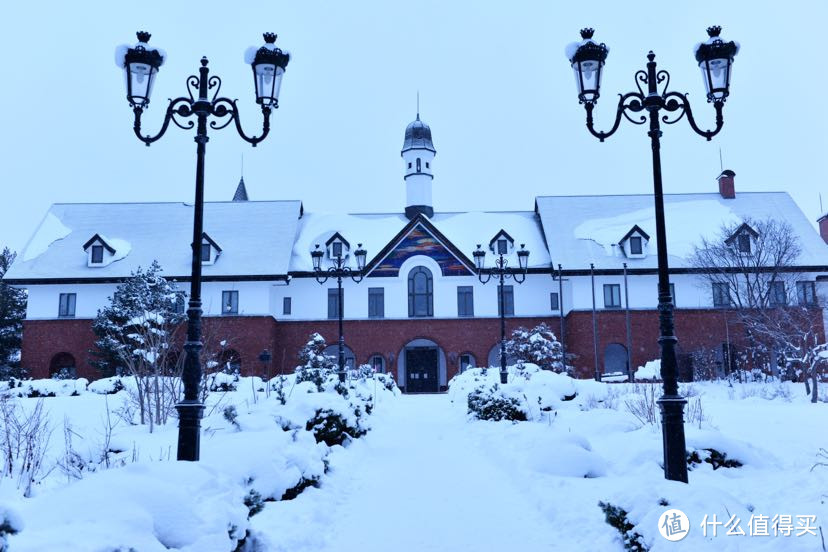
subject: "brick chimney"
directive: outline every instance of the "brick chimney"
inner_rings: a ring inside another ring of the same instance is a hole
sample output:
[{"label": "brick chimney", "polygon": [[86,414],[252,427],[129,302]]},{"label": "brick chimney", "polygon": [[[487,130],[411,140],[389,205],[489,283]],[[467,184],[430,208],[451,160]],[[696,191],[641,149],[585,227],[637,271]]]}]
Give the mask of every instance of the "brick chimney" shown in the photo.
[{"label": "brick chimney", "polygon": [[820,235],[825,242],[828,243],[828,214],[826,214],[821,217],[818,220]]},{"label": "brick chimney", "polygon": [[735,186],[734,182],[735,172],[728,170],[724,170],[717,178],[719,185],[719,192],[724,199],[735,199]]}]

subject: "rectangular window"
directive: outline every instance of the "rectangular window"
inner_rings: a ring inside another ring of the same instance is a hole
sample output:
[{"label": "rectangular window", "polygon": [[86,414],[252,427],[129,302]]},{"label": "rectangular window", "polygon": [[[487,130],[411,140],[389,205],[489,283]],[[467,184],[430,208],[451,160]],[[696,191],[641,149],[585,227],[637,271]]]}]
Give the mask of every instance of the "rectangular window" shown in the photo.
[{"label": "rectangular window", "polygon": [[748,254],[751,253],[751,246],[750,235],[746,233],[742,233],[737,237],[738,243],[738,249],[740,253],[744,253]]},{"label": "rectangular window", "polygon": [[458,286],[457,289],[458,317],[470,317],[474,316],[473,293],[473,286]]},{"label": "rectangular window", "polygon": [[343,244],[342,243],[337,241],[333,243],[332,249],[333,257],[341,257],[342,255]]},{"label": "rectangular window", "polygon": [[384,288],[368,288],[368,314],[369,318],[384,318]]},{"label": "rectangular window", "polygon": [[183,293],[176,294],[175,303],[173,309],[175,314],[184,314],[186,309],[185,306],[185,297]]},{"label": "rectangular window", "polygon": [[[338,319],[339,315],[339,296],[337,288],[328,288],[328,319]],[[342,290],[343,300],[343,309],[344,307],[344,289]]]},{"label": "rectangular window", "polygon": [[603,284],[604,300],[604,308],[620,308],[621,306],[620,284]]},{"label": "rectangular window", "polygon": [[91,249],[91,262],[94,264],[101,264],[103,261],[103,249],[104,249],[102,245],[93,245]]},{"label": "rectangular window", "polygon": [[[509,285],[505,286],[498,286],[498,315],[501,316],[501,303],[504,308],[503,314],[506,316],[514,316],[514,301],[513,286]],[[502,292],[502,304],[500,295]]]},{"label": "rectangular window", "polygon": [[463,372],[469,368],[474,367],[474,361],[473,357],[469,354],[464,354],[460,356],[460,371]]},{"label": "rectangular window", "polygon": [[504,255],[508,253],[508,243],[506,239],[498,239],[497,244],[497,254],[500,255]]},{"label": "rectangular window", "polygon": [[559,296],[558,292],[550,292],[550,307],[552,311],[556,311],[560,310],[560,303]]},{"label": "rectangular window", "polygon": [[715,307],[729,307],[731,304],[731,300],[729,290],[729,283],[713,283],[712,285],[713,303]]},{"label": "rectangular window", "polygon": [[239,291],[222,291],[222,314],[229,315],[233,315],[238,314],[238,303]]},{"label": "rectangular window", "polygon": [[638,255],[643,253],[642,244],[642,237],[630,237],[630,253],[633,254]]},{"label": "rectangular window", "polygon": [[802,281],[796,283],[797,289],[797,295],[799,304],[806,305],[816,305],[817,303],[815,289],[815,282],[811,281]]},{"label": "rectangular window", "polygon": [[292,301],[291,297],[284,297],[283,300],[283,315],[290,315],[292,311]]},{"label": "rectangular window", "polygon": [[781,306],[786,304],[787,302],[785,283],[781,281],[775,281],[770,284],[769,295],[768,299],[771,306]]},{"label": "rectangular window", "polygon": [[203,243],[201,246],[201,262],[210,262],[211,252],[211,245],[208,243]]},{"label": "rectangular window", "polygon": [[59,297],[59,317],[75,317],[76,297],[76,293],[61,293]]}]

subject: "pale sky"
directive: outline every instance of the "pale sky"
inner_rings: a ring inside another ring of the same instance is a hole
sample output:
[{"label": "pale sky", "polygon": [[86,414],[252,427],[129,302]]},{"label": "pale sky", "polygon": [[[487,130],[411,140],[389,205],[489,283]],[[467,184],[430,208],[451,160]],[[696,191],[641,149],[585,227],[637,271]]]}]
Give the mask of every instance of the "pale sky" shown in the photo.
[{"label": "pale sky", "polygon": [[713,110],[705,101],[700,73],[691,52],[695,43],[705,39],[707,25],[722,24],[724,38],[741,42],[722,133],[709,143],[693,133],[685,121],[664,128],[662,148],[665,193],[716,191],[720,148],[725,168],[735,170],[738,191],[789,191],[811,221],[821,215],[819,194],[825,188],[828,117],[821,92],[827,87],[819,29],[827,22],[828,4],[821,1],[660,2],[641,5],[616,2],[454,2],[423,0],[416,2],[142,2],[138,5],[119,2],[15,2],[6,7],[0,26],[0,45],[5,53],[0,89],[1,173],[0,245],[20,251],[52,202],[193,201],[196,151],[192,132],[173,128],[149,149],[135,138],[120,69],[113,63],[116,45],[135,42],[135,30],[152,32],[151,44],[166,49],[168,57],[159,74],[151,105],[144,117],[144,130],[155,133],[162,121],[167,98],[186,94],[185,78],[196,71],[202,54],[223,81],[222,95],[239,99],[247,134],[260,132],[260,114],[254,101],[250,67],[242,63],[245,47],[261,44],[264,30],[279,33],[278,45],[292,53],[269,138],[253,150],[231,128],[211,132],[206,161],[206,199],[230,200],[240,177],[240,159],[244,153],[244,176],[251,199],[301,199],[307,211],[401,212],[406,204],[401,149],[404,128],[415,116],[417,90],[421,92],[421,118],[431,126],[435,147],[434,210],[531,210],[536,195],[652,193],[651,157],[646,128],[624,122],[620,131],[603,145],[587,133],[564,48],[584,26],[596,27],[595,38],[611,47],[596,116],[599,128],[611,127],[618,93],[634,90],[634,72],[644,68],[648,49],[672,76],[671,90],[689,92],[696,118],[703,129],[713,125]]}]

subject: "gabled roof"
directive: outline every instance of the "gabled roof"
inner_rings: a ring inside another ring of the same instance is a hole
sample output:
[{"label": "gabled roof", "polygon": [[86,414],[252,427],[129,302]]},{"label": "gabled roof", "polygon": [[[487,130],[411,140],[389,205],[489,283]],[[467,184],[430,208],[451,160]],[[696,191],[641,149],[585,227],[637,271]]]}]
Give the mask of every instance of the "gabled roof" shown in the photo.
[{"label": "gabled roof", "polygon": [[[293,250],[290,269],[292,273],[308,273],[312,271],[311,251],[316,243],[323,243],[335,230],[339,230],[362,243],[368,253],[369,263],[377,257],[381,259],[419,223],[459,259],[465,258],[464,265],[475,266],[469,260],[477,244],[504,228],[509,228],[510,232],[532,252],[529,260],[530,268],[548,268],[551,263],[538,216],[532,211],[477,212],[436,212],[433,217],[414,217],[411,221],[402,213],[349,214],[343,213],[306,213],[299,222],[299,227]],[[348,266],[356,268],[354,259],[348,258]]]},{"label": "gabled roof", "polygon": [[211,246],[219,252],[221,253],[222,249],[206,232],[202,232],[202,242],[206,240]]},{"label": "gabled roof", "polygon": [[[164,203],[53,204],[27,244],[5,276],[8,280],[34,283],[38,280],[52,280],[117,279],[127,277],[139,267],[147,267],[157,259],[165,276],[173,278],[189,278],[191,272],[193,207],[190,203]],[[208,202],[204,204],[204,226],[210,229],[211,239],[223,245],[222,263],[202,266],[205,279],[239,276],[253,278],[257,276],[274,277],[287,274],[302,209],[301,201],[265,201],[229,202]],[[83,244],[95,233],[106,236],[108,241],[123,258],[108,265],[89,269],[85,256],[78,254]]]},{"label": "gabled roof", "polygon": [[346,247],[350,249],[350,245],[348,241],[337,231],[325,242],[326,247],[331,245],[334,241],[338,240],[343,243]]},{"label": "gabled roof", "polygon": [[[422,214],[418,214],[407,224],[397,234],[381,251],[374,256],[370,262],[366,264],[365,272],[368,276],[390,254],[419,226],[421,227],[429,234],[458,261],[466,270],[467,275],[473,274],[474,266],[470,259],[444,236],[429,220],[430,219]],[[464,271],[455,269],[453,272],[461,273]]]},{"label": "gabled roof", "polygon": [[92,245],[97,241],[111,254],[115,254],[116,250],[108,244],[106,240],[96,233],[81,247],[85,251]]},{"label": "gabled roof", "polygon": [[[653,198],[651,194],[635,195],[579,196],[548,196],[536,198],[536,207],[549,248],[549,253],[565,270],[588,269],[591,262],[598,269],[622,269],[623,262],[633,269],[657,269],[657,241]],[[798,266],[828,266],[828,247],[813,226],[787,192],[739,192],[734,199],[725,199],[717,192],[706,193],[664,194],[664,201],[669,268],[689,268],[688,259],[702,238],[717,239],[722,226],[737,224],[749,219],[759,220],[770,217],[788,222],[799,240],[801,250]],[[651,235],[649,253],[643,257],[634,259],[618,256],[612,247],[634,224]]]},{"label": "gabled roof", "polygon": [[500,229],[490,241],[489,244],[489,248],[492,249],[494,243],[501,237],[505,237],[510,244],[514,244],[514,240],[504,229]]},{"label": "gabled roof", "polygon": [[650,237],[647,233],[636,224],[619,240],[619,244],[624,242],[634,234],[637,233],[641,235],[645,240],[649,241]]},{"label": "gabled roof", "polygon": [[730,245],[737,239],[739,235],[746,232],[756,239],[759,235],[758,232],[752,228],[748,223],[742,223],[734,232],[730,237],[725,240],[725,244]]}]

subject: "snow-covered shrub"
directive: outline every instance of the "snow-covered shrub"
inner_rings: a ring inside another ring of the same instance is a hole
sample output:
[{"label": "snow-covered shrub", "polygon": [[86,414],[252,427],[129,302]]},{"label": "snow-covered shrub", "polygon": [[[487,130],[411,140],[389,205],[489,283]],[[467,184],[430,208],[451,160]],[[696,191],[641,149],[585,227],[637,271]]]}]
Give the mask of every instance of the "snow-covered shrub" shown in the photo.
[{"label": "snow-covered shrub", "polygon": [[564,365],[561,345],[552,331],[544,322],[529,330],[523,327],[518,328],[512,332],[511,338],[505,343],[506,354],[514,359],[520,367],[525,363],[532,363],[546,370],[551,370],[558,373],[569,373],[572,367]]},{"label": "snow-covered shrub", "polygon": [[125,385],[119,376],[99,379],[90,383],[87,387],[88,391],[99,394],[115,394],[125,389]]},{"label": "snow-covered shrub", "polygon": [[525,397],[521,397],[503,390],[500,385],[495,384],[490,387],[480,386],[468,395],[467,403],[469,415],[479,420],[499,421],[503,420],[518,421],[527,421],[527,409],[525,403]]},{"label": "snow-covered shrub", "polygon": [[251,489],[244,498],[244,503],[248,510],[248,517],[252,517],[264,509],[264,501],[260,493],[254,489]]},{"label": "snow-covered shrub", "polygon": [[711,448],[706,449],[696,450],[687,453],[687,457],[688,469],[692,469],[704,462],[710,464],[714,470],[721,468],[735,468],[742,467],[743,463],[738,460],[728,457],[727,453]]},{"label": "snow-covered shrub", "polygon": [[355,409],[355,419],[334,410],[328,408],[317,410],[313,417],[306,422],[305,430],[312,431],[317,442],[323,442],[330,446],[343,445],[347,440],[363,436],[367,431],[360,423],[361,413],[359,409]]},{"label": "snow-covered shrub", "polygon": [[72,380],[76,378],[76,372],[74,367],[62,367],[56,372],[52,375],[52,379],[57,380]]},{"label": "snow-covered shrub", "polygon": [[5,552],[9,550],[7,537],[10,535],[15,535],[23,529],[23,523],[21,518],[17,512],[13,510],[8,506],[0,505],[0,552]]},{"label": "snow-covered shrub", "polygon": [[645,544],[643,536],[639,533],[635,531],[635,525],[630,522],[628,518],[628,512],[622,508],[606,502],[601,501],[598,505],[605,514],[605,521],[619,532],[622,538],[625,550],[632,552],[646,552],[650,549]]},{"label": "snow-covered shrub", "polygon": [[241,429],[239,424],[237,420],[238,414],[236,406],[231,404],[227,406],[223,409],[223,416],[226,421],[239,430]]},{"label": "snow-covered shrub", "polygon": [[223,392],[236,391],[239,379],[238,374],[229,374],[223,371],[219,371],[209,376],[209,383],[208,387],[211,392]]},{"label": "snow-covered shrub", "polygon": [[319,333],[312,333],[308,342],[303,346],[298,355],[300,364],[296,369],[296,384],[310,380],[316,387],[318,391],[322,391],[325,384],[329,378],[334,372],[336,366],[333,357],[323,354],[323,352],[327,345],[325,340]]},{"label": "snow-covered shrub", "polygon": [[655,360],[649,361],[642,367],[638,367],[634,375],[635,382],[661,382],[661,362],[659,358]]}]

